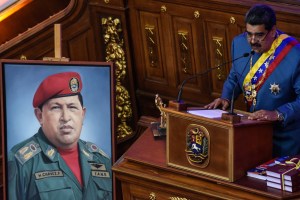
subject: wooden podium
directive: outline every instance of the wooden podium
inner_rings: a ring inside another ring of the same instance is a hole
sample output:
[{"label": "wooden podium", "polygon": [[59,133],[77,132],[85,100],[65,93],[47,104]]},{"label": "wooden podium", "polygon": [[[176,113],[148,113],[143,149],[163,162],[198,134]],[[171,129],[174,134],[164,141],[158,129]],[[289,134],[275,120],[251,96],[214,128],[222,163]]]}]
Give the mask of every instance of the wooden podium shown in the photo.
[{"label": "wooden podium", "polygon": [[218,200],[230,199],[256,200],[266,200],[275,199],[279,200],[296,199],[300,199],[300,192],[293,193],[269,187],[267,187],[266,181],[250,177],[244,176],[240,179],[234,182],[225,181],[196,173],[192,173],[188,171],[171,167],[166,164],[166,137],[157,138],[153,136],[153,133],[149,127],[114,165],[112,169],[117,179],[121,183],[123,200],[135,199],[144,200],[148,199],[167,200],[205,200],[209,199]]},{"label": "wooden podium", "polygon": [[258,121],[248,120],[246,113],[241,113],[242,117],[240,123],[230,123],[221,119],[221,117],[211,118],[191,114],[187,111],[180,111],[170,108],[162,108],[167,116],[167,136],[166,151],[167,165],[179,169],[225,181],[232,182],[246,175],[246,171],[272,158],[272,123],[265,121]]}]

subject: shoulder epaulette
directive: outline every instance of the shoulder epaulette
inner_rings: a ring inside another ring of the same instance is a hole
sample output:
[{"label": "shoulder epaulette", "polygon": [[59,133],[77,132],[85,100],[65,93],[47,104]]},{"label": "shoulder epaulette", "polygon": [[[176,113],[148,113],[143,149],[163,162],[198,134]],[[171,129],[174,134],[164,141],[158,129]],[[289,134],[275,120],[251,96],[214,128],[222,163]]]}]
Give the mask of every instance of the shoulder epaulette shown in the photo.
[{"label": "shoulder epaulette", "polygon": [[40,148],[39,144],[32,140],[18,150],[15,154],[16,159],[23,165],[25,163],[33,157],[40,152],[41,152],[41,148]]},{"label": "shoulder epaulette", "polygon": [[93,153],[98,153],[108,158],[109,159],[110,159],[108,155],[102,150],[99,148],[98,148],[96,144],[90,142],[86,142],[86,146],[89,151]]}]

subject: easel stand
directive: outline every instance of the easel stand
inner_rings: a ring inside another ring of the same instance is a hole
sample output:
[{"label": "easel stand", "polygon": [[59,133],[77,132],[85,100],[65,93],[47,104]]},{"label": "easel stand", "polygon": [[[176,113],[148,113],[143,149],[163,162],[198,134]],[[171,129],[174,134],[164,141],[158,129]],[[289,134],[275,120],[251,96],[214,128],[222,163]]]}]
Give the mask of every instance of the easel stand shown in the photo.
[{"label": "easel stand", "polygon": [[60,61],[69,62],[70,59],[68,58],[62,57],[62,52],[61,31],[61,24],[55,24],[54,27],[54,49],[55,57],[44,57],[43,60],[46,61]]}]

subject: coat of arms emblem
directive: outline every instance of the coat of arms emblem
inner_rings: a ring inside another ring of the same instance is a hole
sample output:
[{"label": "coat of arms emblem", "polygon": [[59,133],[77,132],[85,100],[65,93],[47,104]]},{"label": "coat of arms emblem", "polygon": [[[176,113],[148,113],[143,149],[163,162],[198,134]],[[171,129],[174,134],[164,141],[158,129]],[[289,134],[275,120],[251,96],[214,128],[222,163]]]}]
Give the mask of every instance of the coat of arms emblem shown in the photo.
[{"label": "coat of arms emblem", "polygon": [[186,134],[186,155],[188,160],[191,164],[196,165],[203,168],[207,166],[209,161],[209,145],[210,141],[209,138],[209,134],[206,128],[202,126],[196,125],[190,125],[187,127]]}]

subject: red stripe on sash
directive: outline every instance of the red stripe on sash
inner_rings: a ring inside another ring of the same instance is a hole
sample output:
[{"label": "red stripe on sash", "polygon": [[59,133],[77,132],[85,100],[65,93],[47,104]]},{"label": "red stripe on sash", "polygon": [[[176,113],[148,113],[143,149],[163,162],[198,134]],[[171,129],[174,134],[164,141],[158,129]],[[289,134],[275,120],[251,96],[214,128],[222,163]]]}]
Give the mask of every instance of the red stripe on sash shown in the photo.
[{"label": "red stripe on sash", "polygon": [[[276,68],[283,59],[292,48],[293,47],[297,44],[298,44],[298,41],[294,40],[287,45],[286,46],[277,56],[274,60],[269,66],[266,72],[266,75],[263,81],[260,85],[257,86],[256,91],[258,92],[264,83],[271,74]],[[260,79],[261,79],[265,76],[261,76],[258,81],[257,82],[261,81]]]}]

